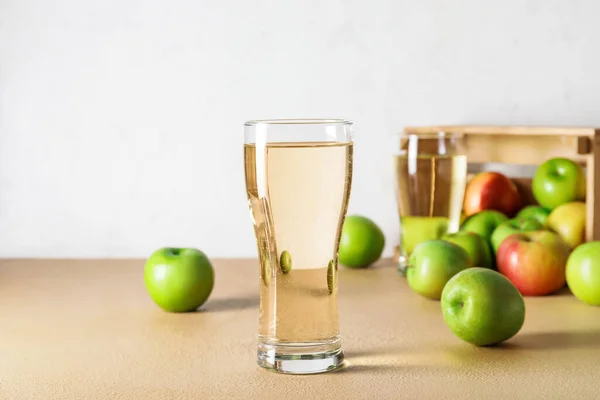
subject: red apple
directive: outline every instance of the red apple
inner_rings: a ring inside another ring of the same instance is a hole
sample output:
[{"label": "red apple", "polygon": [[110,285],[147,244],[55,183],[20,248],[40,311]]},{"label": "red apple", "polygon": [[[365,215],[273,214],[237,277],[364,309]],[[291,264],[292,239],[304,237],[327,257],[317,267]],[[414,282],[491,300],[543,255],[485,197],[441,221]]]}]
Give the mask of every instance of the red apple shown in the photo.
[{"label": "red apple", "polygon": [[565,286],[566,274],[565,276],[566,262],[570,253],[569,247],[559,235],[550,231],[532,231],[512,234],[505,239],[500,246],[497,253],[497,270],[508,278],[524,296],[543,296],[554,292]]},{"label": "red apple", "polygon": [[521,207],[521,198],[517,188],[513,182],[503,174],[496,172],[482,172],[473,177],[467,186],[464,199],[464,213],[469,216],[484,210],[495,210],[512,217],[518,212]]}]

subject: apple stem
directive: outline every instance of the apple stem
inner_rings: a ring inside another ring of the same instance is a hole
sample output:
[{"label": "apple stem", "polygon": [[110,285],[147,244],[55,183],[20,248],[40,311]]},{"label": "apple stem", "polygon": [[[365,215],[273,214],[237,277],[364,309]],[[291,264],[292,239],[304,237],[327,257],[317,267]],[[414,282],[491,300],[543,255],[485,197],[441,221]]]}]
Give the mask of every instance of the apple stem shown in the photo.
[{"label": "apple stem", "polygon": [[180,253],[180,249],[174,248],[170,248],[169,251],[170,254],[174,256],[178,256]]}]

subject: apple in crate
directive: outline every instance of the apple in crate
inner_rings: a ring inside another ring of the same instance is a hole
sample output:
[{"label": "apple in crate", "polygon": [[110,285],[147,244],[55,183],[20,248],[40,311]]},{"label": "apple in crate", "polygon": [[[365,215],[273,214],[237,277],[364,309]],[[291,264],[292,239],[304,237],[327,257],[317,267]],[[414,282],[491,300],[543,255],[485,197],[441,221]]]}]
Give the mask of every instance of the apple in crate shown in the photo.
[{"label": "apple in crate", "polygon": [[586,215],[586,204],[582,202],[570,202],[561,205],[554,209],[549,215],[547,223],[547,227],[559,234],[568,245],[573,249],[585,241]]},{"label": "apple in crate", "polygon": [[532,192],[537,202],[543,207],[551,210],[565,203],[585,200],[586,194],[586,178],[583,170],[581,166],[572,160],[564,158],[553,158],[546,161],[538,167],[532,181]]},{"label": "apple in crate", "polygon": [[512,234],[527,231],[532,231],[541,230],[545,227],[537,220],[532,218],[514,218],[499,225],[494,231],[491,238],[491,243],[495,253],[497,253],[501,244],[505,238]]},{"label": "apple in crate", "polygon": [[510,217],[514,216],[521,207],[522,202],[520,195],[516,186],[509,178],[502,174],[497,172],[483,172],[474,176],[468,184],[465,192],[464,205],[464,211],[467,216],[472,215],[484,210],[496,210]]},{"label": "apple in crate", "polygon": [[515,218],[532,218],[538,221],[542,225],[546,225],[550,212],[551,211],[547,209],[538,205],[529,205],[520,210],[517,214]]},{"label": "apple in crate", "polygon": [[490,242],[493,231],[501,224],[508,220],[507,216],[498,211],[492,210],[485,210],[468,217],[461,226],[460,230],[463,231],[476,233],[488,241]]},{"label": "apple in crate", "polygon": [[565,286],[565,275],[566,263],[570,253],[569,247],[559,235],[550,231],[542,230],[540,231],[524,232],[513,234],[504,239],[497,252],[497,265],[498,271],[507,277],[524,296],[541,296],[553,293]]}]

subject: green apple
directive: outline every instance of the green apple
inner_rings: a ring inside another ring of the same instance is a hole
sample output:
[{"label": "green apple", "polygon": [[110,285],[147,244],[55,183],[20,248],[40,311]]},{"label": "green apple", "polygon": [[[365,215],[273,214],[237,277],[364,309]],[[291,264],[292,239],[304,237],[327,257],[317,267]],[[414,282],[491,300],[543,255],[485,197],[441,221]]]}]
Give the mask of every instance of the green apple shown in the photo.
[{"label": "green apple", "polygon": [[401,218],[401,242],[402,250],[406,255],[410,257],[410,255],[419,244],[431,240],[439,239],[448,232],[449,219],[445,217],[405,216]]},{"label": "green apple", "polygon": [[144,272],[144,279],[146,288],[153,301],[162,309],[169,312],[188,312],[196,310],[207,300],[211,293],[214,285],[214,271],[211,263],[207,256],[199,250],[191,248],[161,248],[153,253],[146,262]]},{"label": "green apple", "polygon": [[547,223],[548,228],[559,234],[572,250],[585,241],[586,219],[586,204],[582,202],[570,202],[561,205],[554,209],[549,215]]},{"label": "green apple", "polygon": [[460,272],[451,278],[444,288],[441,297],[441,305],[444,320],[452,332],[459,338],[469,343],[479,346],[489,346],[501,343],[516,335],[523,326],[525,315],[525,304],[522,296],[514,285],[503,275],[495,271],[484,268],[470,268]]},{"label": "green apple", "polygon": [[527,231],[543,230],[544,226],[534,218],[514,218],[499,225],[494,231],[491,238],[491,242],[495,253],[497,253],[501,243],[507,237],[512,234]]},{"label": "green apple", "polygon": [[517,213],[516,218],[532,218],[537,220],[541,224],[545,226],[547,222],[548,217],[550,213],[550,211],[538,205],[529,205],[522,209]]},{"label": "green apple", "polygon": [[538,167],[534,176],[532,183],[532,188],[533,194],[537,202],[543,207],[551,210],[565,203],[575,201],[583,201],[586,196],[586,178],[582,167],[577,163],[569,159],[563,158],[553,158],[546,161]]},{"label": "green apple", "polygon": [[414,291],[423,296],[435,300],[439,300],[443,289],[450,278],[464,269],[472,266],[472,262],[468,254],[464,249],[457,245],[440,239],[420,243],[414,250],[410,257],[406,271],[406,276],[408,284]]},{"label": "green apple", "polygon": [[465,220],[460,229],[462,231],[477,233],[482,237],[488,241],[490,241],[493,232],[498,225],[508,220],[508,217],[499,211],[491,210],[484,210],[469,217]]},{"label": "green apple", "polygon": [[577,247],[570,255],[567,261],[566,270],[566,282],[574,296],[583,302],[592,305],[600,306],[600,241],[588,242]]},{"label": "green apple", "polygon": [[338,254],[338,259],[339,263],[347,267],[354,268],[365,268],[370,266],[380,258],[384,248],[385,242],[385,235],[379,226],[372,220],[367,217],[359,215],[351,215],[346,217],[342,229]]},{"label": "green apple", "polygon": [[444,235],[442,239],[455,244],[467,251],[472,261],[473,266],[488,268],[493,268],[493,258],[491,248],[488,242],[477,233],[460,231],[459,232]]}]

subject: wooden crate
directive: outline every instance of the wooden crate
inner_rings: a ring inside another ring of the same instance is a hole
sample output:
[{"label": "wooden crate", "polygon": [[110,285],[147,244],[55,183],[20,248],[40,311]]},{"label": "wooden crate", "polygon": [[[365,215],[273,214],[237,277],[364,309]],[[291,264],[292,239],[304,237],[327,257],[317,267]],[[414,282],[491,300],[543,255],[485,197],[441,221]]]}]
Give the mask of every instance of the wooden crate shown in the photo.
[{"label": "wooden crate", "polygon": [[[462,133],[466,143],[468,164],[499,163],[538,166],[549,158],[558,157],[565,157],[578,162],[585,168],[587,176],[587,191],[586,204],[587,208],[586,223],[586,241],[600,240],[600,128],[584,127],[505,126],[447,125],[438,126],[409,126],[404,129],[404,133],[425,134],[435,134],[439,132],[456,133]],[[534,199],[531,193],[531,178],[512,178],[521,192],[526,203],[533,203]]]}]

